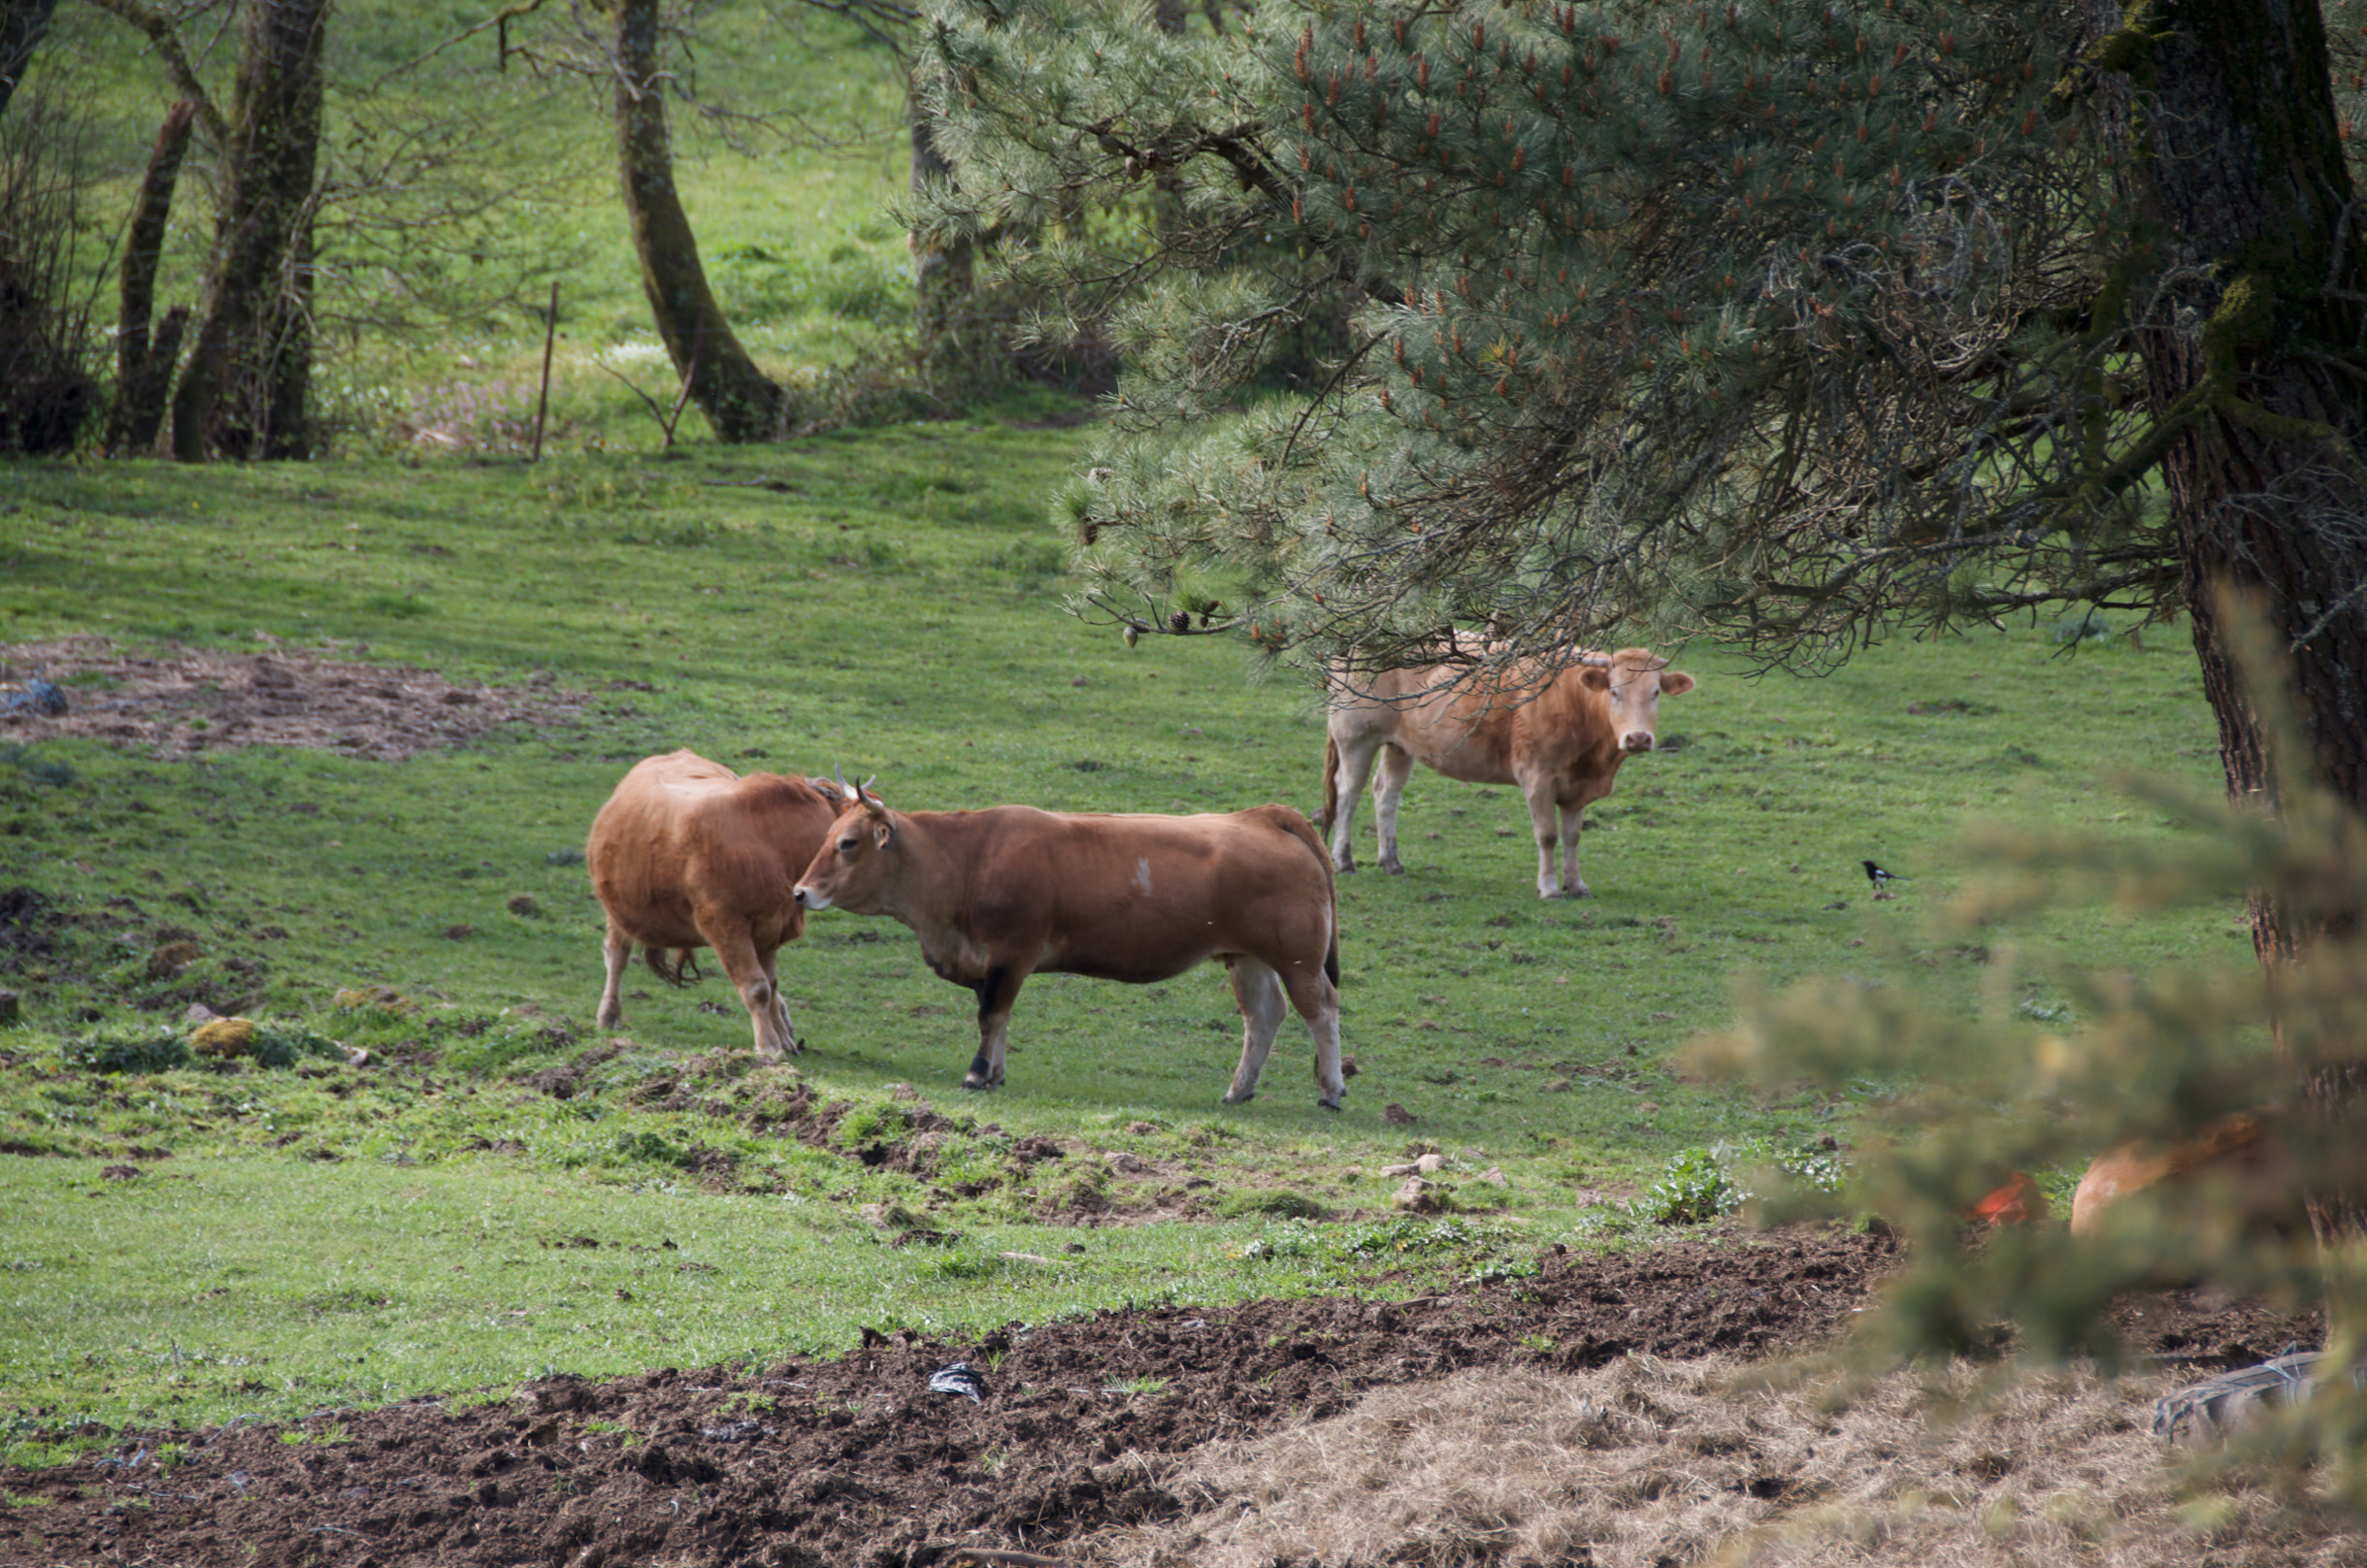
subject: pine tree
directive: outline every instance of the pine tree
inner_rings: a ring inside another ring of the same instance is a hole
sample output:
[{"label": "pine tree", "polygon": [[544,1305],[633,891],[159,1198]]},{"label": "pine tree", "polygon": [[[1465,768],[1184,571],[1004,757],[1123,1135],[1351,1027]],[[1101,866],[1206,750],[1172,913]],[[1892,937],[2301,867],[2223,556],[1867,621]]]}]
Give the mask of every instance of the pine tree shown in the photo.
[{"label": "pine tree", "polygon": [[[1825,670],[1870,638],[2083,605],[2190,624],[2238,806],[2367,809],[2367,254],[2349,154],[2364,29],[2355,5],[2281,0],[1677,0],[1430,6],[1285,3],[1179,41],[1092,0],[954,0],[935,32],[939,96],[972,205],[935,215],[955,230],[1025,209],[1066,224],[1033,266],[1113,330],[1131,356],[1104,445],[1064,499],[1092,586],[1079,606],[1142,633],[1239,628],[1276,655],[1403,663],[1453,625],[1487,625],[1500,662],[1587,643],[1706,636],[1793,670]],[[2362,915],[2355,877],[2312,888],[2262,870],[2252,904],[2272,1025],[2316,1138],[2352,1145],[2367,1058],[2295,1003],[2345,972]],[[1353,304],[1353,332],[1314,389],[1293,398],[1258,394],[1264,343],[1331,290]],[[2367,1189],[2321,1166],[2311,1217],[2328,1263],[2314,1295],[2352,1317]],[[2231,647],[2234,605],[2250,605],[2289,672],[2293,740],[2277,748]],[[1134,216],[1134,183],[1158,170],[1193,221],[1156,234]]]}]

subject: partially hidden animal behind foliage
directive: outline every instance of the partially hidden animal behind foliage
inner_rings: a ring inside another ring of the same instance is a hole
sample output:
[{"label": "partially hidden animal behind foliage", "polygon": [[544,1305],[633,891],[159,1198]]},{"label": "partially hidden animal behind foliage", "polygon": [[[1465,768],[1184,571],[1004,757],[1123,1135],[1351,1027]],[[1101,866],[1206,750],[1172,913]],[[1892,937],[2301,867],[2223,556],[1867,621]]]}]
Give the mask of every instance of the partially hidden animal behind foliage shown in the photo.
[{"label": "partially hidden animal behind foliage", "polygon": [[800,1050],[777,978],[776,952],[803,933],[805,914],[793,896],[795,880],[822,844],[843,802],[834,785],[807,777],[756,773],[745,776],[686,749],[643,759],[627,773],[594,820],[585,853],[592,884],[606,914],[606,983],[597,1017],[603,1029],[622,1022],[621,980],[635,944],[641,945],[652,972],[678,986],[696,947],[711,948],[749,1012],[757,1054],[774,1060]]},{"label": "partially hidden animal behind foliage", "polygon": [[1612,793],[1619,768],[1627,757],[1656,749],[1659,699],[1693,690],[1694,677],[1668,670],[1668,660],[1637,647],[1610,654],[1577,653],[1561,669],[1529,660],[1494,671],[1483,664],[1490,645],[1474,634],[1459,634],[1442,645],[1438,663],[1364,673],[1336,664],[1329,673],[1323,824],[1330,830],[1331,859],[1338,871],[1353,871],[1352,833],[1357,795],[1371,776],[1380,866],[1392,874],[1404,871],[1397,848],[1398,802],[1415,761],[1458,781],[1517,786],[1528,804],[1538,853],[1537,887],[1540,898],[1591,896],[1577,864],[1585,806]]},{"label": "partially hidden animal behind foliage", "polygon": [[2103,1234],[2109,1223],[2190,1225],[2199,1201],[2193,1188],[2210,1181],[2221,1184],[2232,1210],[2244,1226],[2267,1233],[2297,1234],[2308,1232],[2300,1171],[2287,1146],[2290,1130],[2279,1107],[2264,1105],[2219,1117],[2185,1140],[2171,1145],[2133,1138],[2105,1151],[2089,1164],[2075,1192],[2069,1224],[2072,1234],[2092,1239]]},{"label": "partially hidden animal behind foliage", "polygon": [[964,1085],[976,1091],[1003,1083],[1009,1014],[1023,983],[1034,972],[1065,972],[1139,984],[1167,980],[1211,959],[1224,961],[1244,1025],[1243,1047],[1226,1103],[1251,1099],[1288,1003],[1302,1017],[1312,1039],[1320,1106],[1337,1111],[1345,1094],[1339,1036],[1337,918],[1332,877],[1319,836],[1299,812],[1274,803],[1230,814],[1175,816],[1053,813],[1016,804],[954,812],[896,812],[861,788],[796,887],[805,907],[894,916],[915,931],[932,970],[978,997],[979,1045]]}]

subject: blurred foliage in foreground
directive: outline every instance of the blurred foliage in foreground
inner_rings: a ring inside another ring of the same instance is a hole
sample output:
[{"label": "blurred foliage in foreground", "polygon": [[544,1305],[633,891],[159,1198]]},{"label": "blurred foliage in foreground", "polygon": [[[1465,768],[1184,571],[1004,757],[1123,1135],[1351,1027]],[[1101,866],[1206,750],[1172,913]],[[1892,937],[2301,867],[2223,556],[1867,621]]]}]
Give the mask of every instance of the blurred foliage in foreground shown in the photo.
[{"label": "blurred foliage in foreground", "polygon": [[[1697,1064],[1761,1086],[1873,1089],[1853,1183],[1836,1194],[1769,1170],[1757,1185],[1769,1220],[1824,1210],[1873,1210],[1906,1237],[1909,1261],[1858,1336],[1859,1355],[1878,1367],[2013,1347],[1994,1376],[2088,1356],[2109,1370],[2131,1363],[2107,1310],[2123,1293],[2192,1282],[2327,1317],[2328,1369],[2353,1365],[2367,1346],[2367,1254],[2355,1229],[2367,1168],[2354,1099],[2328,1086],[2358,1083],[2367,1041],[2367,828],[2338,799],[2287,769],[2281,814],[2231,805],[2140,779],[2122,784],[2130,795],[2203,831],[2118,847],[2084,833],[1989,832],[1967,847],[1987,874],[1945,916],[1967,944],[1992,923],[2055,900],[2095,899],[2153,910],[2247,895],[2300,941],[2266,971],[2253,958],[2188,956],[2152,974],[2069,969],[2039,954],[1996,950],[1983,1006],[1969,1012],[1935,1001],[1901,957],[1857,975],[1745,996],[1734,1030],[1700,1047]],[[2266,1158],[2240,1169],[2207,1169],[2119,1201],[2088,1235],[2072,1235],[2062,1212],[2027,1225],[1968,1228],[1967,1213],[2014,1172],[2077,1174],[2088,1155],[2136,1140],[2156,1151],[2194,1141],[2222,1117],[2266,1106]],[[2207,1465],[2252,1467],[2284,1485],[2318,1463],[2324,1492],[2367,1512],[2367,1396],[2351,1377],[2323,1376],[2314,1395],[2251,1425]],[[2033,1006],[2022,981],[2042,972],[2067,1005]]]}]

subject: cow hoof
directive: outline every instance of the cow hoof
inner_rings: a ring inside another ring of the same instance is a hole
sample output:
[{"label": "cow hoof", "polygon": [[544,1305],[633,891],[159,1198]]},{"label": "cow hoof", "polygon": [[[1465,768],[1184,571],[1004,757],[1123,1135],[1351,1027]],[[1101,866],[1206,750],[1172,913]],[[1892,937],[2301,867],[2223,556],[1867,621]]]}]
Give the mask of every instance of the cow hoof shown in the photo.
[{"label": "cow hoof", "polygon": [[978,1092],[986,1092],[996,1087],[996,1082],[974,1075],[965,1077],[962,1087],[967,1090]]},{"label": "cow hoof", "polygon": [[1255,1096],[1255,1090],[1245,1093],[1228,1092],[1222,1098],[1222,1103],[1229,1104],[1242,1104],[1250,1102]]},{"label": "cow hoof", "polygon": [[622,1012],[620,1007],[612,1010],[604,1009],[597,1017],[598,1026],[605,1029],[614,1029],[622,1025]]},{"label": "cow hoof", "polygon": [[1318,1104],[1319,1108],[1339,1114],[1344,1108],[1342,1098],[1324,1099],[1319,1098]]},{"label": "cow hoof", "polygon": [[1343,860],[1335,859],[1333,864],[1336,871],[1340,874],[1352,874],[1358,869],[1353,860]]},{"label": "cow hoof", "polygon": [[1393,861],[1386,861],[1381,864],[1381,868],[1389,875],[1405,875],[1405,867],[1401,863]]}]

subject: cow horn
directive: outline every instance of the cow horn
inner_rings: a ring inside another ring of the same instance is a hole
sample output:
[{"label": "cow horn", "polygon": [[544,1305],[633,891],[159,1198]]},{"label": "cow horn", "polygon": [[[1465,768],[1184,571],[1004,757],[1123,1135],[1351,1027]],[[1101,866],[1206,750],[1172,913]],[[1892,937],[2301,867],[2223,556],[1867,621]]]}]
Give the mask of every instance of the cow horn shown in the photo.
[{"label": "cow horn", "polygon": [[853,799],[855,793],[847,784],[838,765],[834,764],[834,779],[839,794],[842,800]]},{"label": "cow horn", "polygon": [[1594,653],[1586,653],[1578,656],[1576,663],[1581,665],[1607,669],[1613,665],[1613,660],[1609,655]]}]

